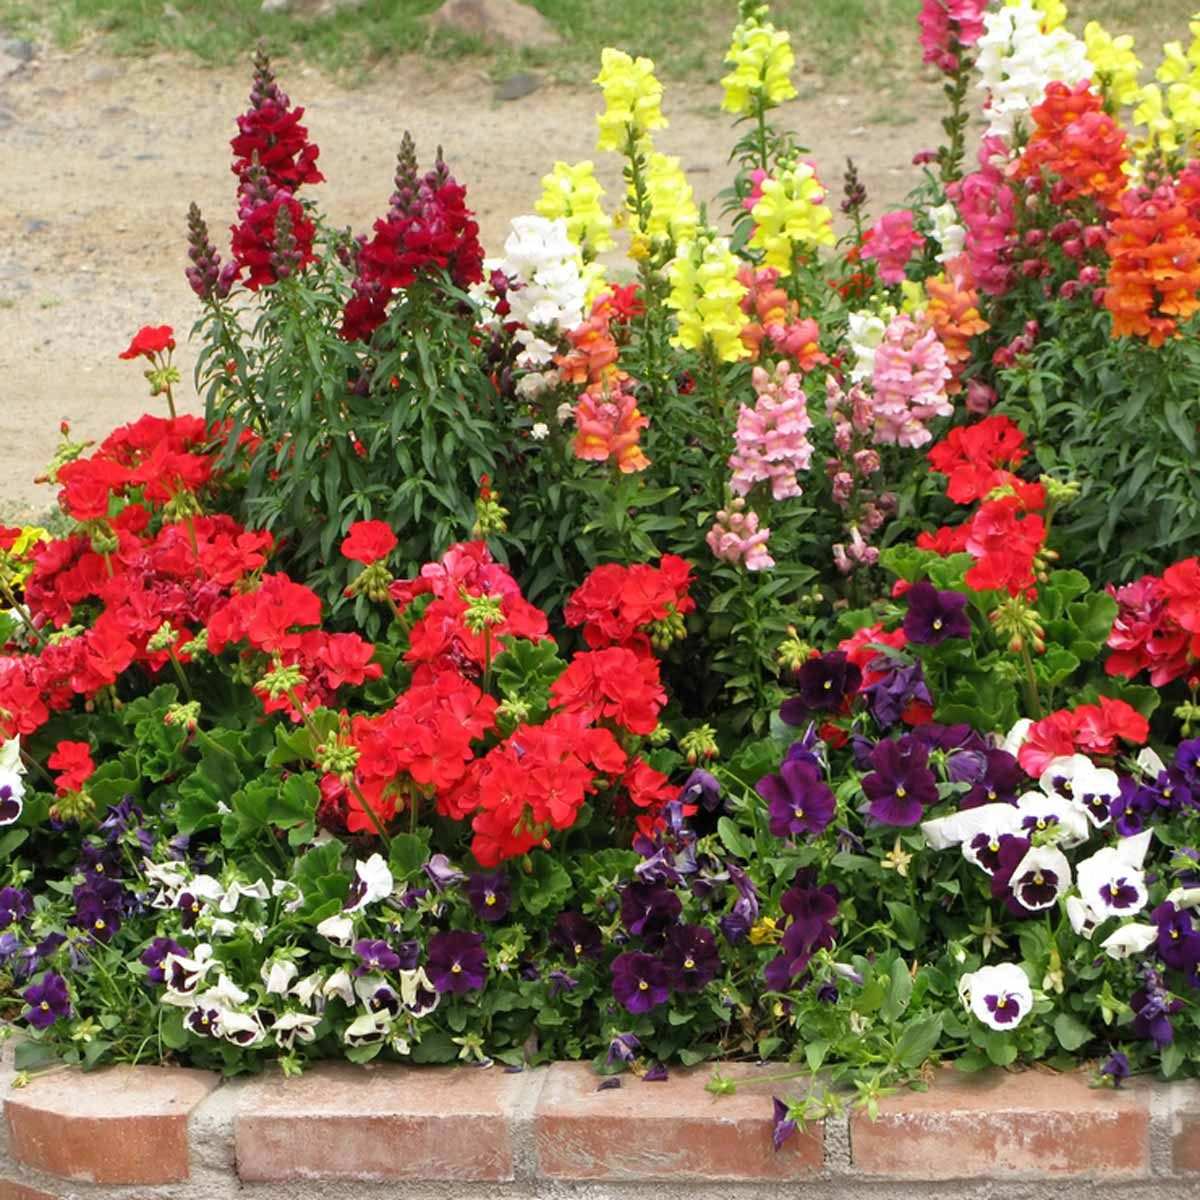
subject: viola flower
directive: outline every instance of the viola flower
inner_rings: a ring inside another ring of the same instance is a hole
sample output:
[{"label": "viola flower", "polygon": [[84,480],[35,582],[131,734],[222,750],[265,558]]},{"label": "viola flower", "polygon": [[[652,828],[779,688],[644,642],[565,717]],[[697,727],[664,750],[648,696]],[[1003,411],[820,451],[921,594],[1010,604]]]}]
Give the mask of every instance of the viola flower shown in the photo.
[{"label": "viola flower", "polygon": [[463,882],[467,877],[462,871],[454,867],[446,855],[441,853],[431,856],[429,862],[424,865],[423,870],[433,884],[436,891],[442,892],[452,885]]},{"label": "viola flower", "polygon": [[627,952],[618,956],[612,963],[612,984],[614,997],[631,1013],[638,1014],[647,1012],[668,1000],[670,996],[670,976],[667,967],[652,955],[640,952]]},{"label": "viola flower", "polygon": [[1099,1075],[1111,1086],[1115,1088],[1120,1086],[1131,1074],[1128,1057],[1120,1051],[1112,1053],[1099,1070]]},{"label": "viola flower", "polygon": [[511,887],[505,873],[502,871],[489,874],[474,874],[469,877],[464,889],[475,915],[481,920],[488,922],[498,922],[509,912],[512,899]]},{"label": "viola flower", "polygon": [[1086,905],[1100,916],[1130,916],[1142,910],[1147,903],[1148,895],[1141,866],[1152,832],[1148,830],[1134,837],[1124,838],[1114,846],[1103,848],[1077,866],[1077,881],[1080,895]]},{"label": "viola flower", "polygon": [[908,662],[898,658],[880,655],[868,664],[869,683],[859,691],[866,700],[868,709],[882,731],[888,729],[903,719],[912,723],[919,723],[928,719],[932,712],[932,698],[925,680],[923,665],[919,660]]},{"label": "viola flower", "polygon": [[851,662],[844,651],[830,651],[804,663],[796,673],[795,680],[798,695],[784,702],[780,711],[780,717],[785,723],[796,725],[805,723],[810,712],[839,712],[846,699],[857,692],[862,682],[862,671]]},{"label": "viola flower", "polygon": [[168,955],[185,956],[187,950],[172,939],[165,937],[156,937],[141,955],[139,961],[149,969],[146,976],[148,982],[161,985],[165,982],[165,972],[163,964]]},{"label": "viola flower", "polygon": [[594,923],[576,912],[567,911],[559,914],[549,936],[550,943],[560,950],[569,963],[573,965],[583,959],[598,959],[602,956],[603,948],[599,930]]},{"label": "viola flower", "polygon": [[12,772],[0,771],[0,827],[15,823],[20,817],[23,810],[24,786],[20,776]]},{"label": "viola flower", "polygon": [[1142,832],[1148,826],[1151,815],[1155,813],[1157,807],[1155,794],[1149,789],[1140,786],[1129,777],[1123,777],[1120,782],[1119,793],[1109,801],[1109,813],[1118,832],[1123,837],[1131,837]]},{"label": "viola flower", "polygon": [[832,923],[836,916],[840,897],[835,885],[818,886],[816,872],[811,868],[805,868],[797,872],[791,885],[781,896],[780,907],[789,919],[788,933],[795,932],[798,942],[812,949],[827,949],[834,944],[835,938]]},{"label": "viola flower", "polygon": [[871,753],[870,761],[874,771],[863,778],[862,787],[870,802],[869,813],[874,820],[882,824],[905,827],[915,825],[921,820],[925,807],[936,804],[938,797],[936,777],[928,767],[928,750],[911,735],[899,739],[880,742]]},{"label": "viola flower", "polygon": [[965,610],[969,598],[960,592],[939,590],[923,579],[911,587],[905,595],[907,607],[903,628],[908,640],[923,645],[938,645],[950,638],[970,639],[971,630],[970,619]]},{"label": "viola flower", "polygon": [[675,991],[686,993],[698,992],[718,974],[721,964],[713,933],[704,927],[688,925],[676,925],[668,931],[666,944],[662,952],[662,960],[670,975],[670,985]]},{"label": "viola flower", "polygon": [[1031,838],[1036,834],[1052,831],[1054,842],[1069,849],[1087,841],[1091,833],[1091,826],[1081,806],[1058,795],[1050,795],[1037,791],[1023,793],[1015,805],[1020,821],[1019,833]]},{"label": "viola flower", "polygon": [[779,774],[766,776],[757,783],[756,791],[769,805],[769,828],[774,836],[783,838],[805,834],[817,836],[829,825],[836,808],[836,800],[833,792],[826,783],[821,769],[810,762],[792,760],[783,762]]},{"label": "viola flower", "polygon": [[174,351],[175,345],[172,326],[164,325],[158,327],[144,326],[135,334],[126,350],[119,354],[119,359],[130,360],[143,356],[153,361],[154,356],[165,351]]},{"label": "viola flower", "polygon": [[1021,1023],[1032,1011],[1033,997],[1029,981],[1023,969],[1017,964],[1005,963],[982,967],[960,979],[960,995],[964,992],[969,997],[968,1008],[975,1017],[990,1028],[1001,1031],[1012,1029]]},{"label": "viola flower", "polygon": [[1152,911],[1151,917],[1155,930],[1156,949],[1159,956],[1168,967],[1187,973],[1200,961],[1200,939],[1189,913],[1170,902],[1163,902]]},{"label": "viola flower", "polygon": [[618,1033],[611,1039],[606,1061],[609,1067],[619,1062],[625,1064],[633,1062],[640,1047],[640,1040],[632,1033]]},{"label": "viola flower", "polygon": [[1174,1035],[1170,1017],[1184,1007],[1181,999],[1172,1000],[1168,991],[1164,988],[1162,976],[1151,967],[1145,967],[1143,971],[1144,987],[1132,993],[1130,1005],[1134,1012],[1133,1031],[1136,1036],[1153,1041],[1156,1047],[1160,1050],[1173,1042]]},{"label": "viola flower", "polygon": [[680,898],[675,892],[660,884],[631,883],[622,888],[620,909],[622,921],[629,932],[644,939],[649,944],[661,943],[668,928],[676,923],[682,910]]},{"label": "viola flower", "polygon": [[373,854],[365,861],[360,860],[356,862],[354,875],[343,911],[347,913],[356,912],[391,895],[394,889],[394,880],[386,862],[380,854]]},{"label": "viola flower", "polygon": [[349,527],[348,535],[341,544],[341,552],[344,557],[368,566],[376,562],[385,560],[399,542],[390,525],[385,522],[376,520],[356,521]]},{"label": "viola flower", "polygon": [[395,970],[401,966],[401,958],[385,940],[360,940],[354,944],[354,952],[360,961],[360,965],[354,969],[353,974],[359,976],[372,972]]},{"label": "viola flower", "polygon": [[1038,912],[1052,907],[1071,884],[1070,864],[1060,849],[1050,845],[1033,845],[1026,853],[1010,877],[1008,886],[1015,900],[1028,912]]},{"label": "viola flower", "polygon": [[745,871],[732,862],[725,867],[739,895],[731,911],[719,920],[720,929],[728,942],[732,945],[738,944],[748,937],[760,913],[757,890]]},{"label": "viola flower", "polygon": [[776,1152],[780,1151],[785,1143],[797,1130],[797,1122],[789,1116],[790,1110],[788,1105],[777,1097],[773,1097],[773,1115],[772,1138],[773,1147]]},{"label": "viola flower", "polygon": [[9,886],[0,889],[0,930],[6,929],[15,922],[29,915],[33,910],[33,899],[30,891]]},{"label": "viola flower", "polygon": [[451,931],[434,934],[430,939],[426,972],[434,988],[440,993],[450,992],[461,994],[484,987],[487,976],[487,956],[482,935],[472,932]]},{"label": "viola flower", "polygon": [[29,1006],[29,1011],[23,1015],[26,1021],[35,1028],[46,1029],[59,1020],[71,1017],[68,988],[64,978],[53,972],[47,972],[38,983],[33,984],[22,993],[23,998]]},{"label": "viola flower", "polygon": [[1108,957],[1118,961],[1143,953],[1157,941],[1157,931],[1155,926],[1142,923],[1130,922],[1119,927],[1101,942],[1101,948]]}]

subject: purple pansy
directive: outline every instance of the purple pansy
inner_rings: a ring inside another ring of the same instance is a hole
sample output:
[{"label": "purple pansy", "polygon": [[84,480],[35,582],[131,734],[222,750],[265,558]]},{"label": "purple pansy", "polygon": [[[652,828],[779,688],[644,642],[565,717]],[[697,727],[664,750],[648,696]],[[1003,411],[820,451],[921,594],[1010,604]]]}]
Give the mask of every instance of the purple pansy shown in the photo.
[{"label": "purple pansy", "polygon": [[721,786],[718,780],[708,771],[698,768],[693,770],[685,782],[677,798],[682,804],[695,805],[708,811],[714,811],[721,806]]},{"label": "purple pansy", "polygon": [[161,986],[165,981],[165,972],[162,965],[168,954],[186,958],[187,950],[169,937],[156,937],[141,955],[139,961],[148,968],[147,981]]},{"label": "purple pansy", "polygon": [[620,905],[622,922],[630,933],[643,938],[651,945],[661,944],[667,929],[676,923],[682,909],[681,898],[667,887],[657,884],[631,883],[622,888]]},{"label": "purple pansy", "polygon": [[65,979],[56,973],[48,971],[40,981],[32,985],[23,992],[23,998],[29,1006],[29,1011],[24,1015],[27,1022],[36,1028],[43,1029],[71,1015],[68,989]]},{"label": "purple pansy", "polygon": [[359,976],[373,972],[395,970],[400,968],[401,959],[385,939],[364,939],[356,942],[353,949],[361,964],[354,969],[353,974]]},{"label": "purple pansy", "polygon": [[27,890],[9,886],[0,889],[0,930],[6,929],[15,922],[20,920],[31,913],[33,908],[32,896]]},{"label": "purple pansy", "polygon": [[869,710],[880,729],[888,729],[900,722],[905,712],[915,703],[932,705],[932,697],[927,686],[920,661],[909,663],[891,656],[878,656],[869,665],[873,681],[861,690]]},{"label": "purple pansy", "polygon": [[662,959],[670,974],[670,984],[674,990],[685,993],[699,991],[715,977],[720,968],[720,959],[713,933],[705,927],[688,925],[677,925],[668,932],[666,944],[662,952]]},{"label": "purple pansy", "polygon": [[615,1034],[610,1041],[607,1057],[607,1065],[611,1066],[618,1062],[626,1064],[633,1061],[640,1046],[640,1041],[632,1032]]},{"label": "purple pansy", "polygon": [[789,1106],[777,1097],[773,1097],[773,1115],[772,1140],[774,1149],[777,1153],[786,1142],[797,1130],[797,1122],[789,1117]]},{"label": "purple pansy", "polygon": [[971,634],[970,618],[965,612],[969,597],[956,591],[941,591],[927,581],[920,581],[912,586],[905,595],[907,610],[902,627],[908,641],[921,645],[937,645],[950,638],[969,639]]},{"label": "purple pansy", "polygon": [[614,997],[631,1013],[638,1014],[647,1012],[668,1000],[670,995],[670,980],[667,967],[652,955],[641,952],[627,952],[618,956],[612,963],[612,985]]},{"label": "purple pansy", "polygon": [[833,792],[826,783],[821,768],[811,762],[796,759],[782,763],[779,774],[767,775],[756,784],[756,791],[769,805],[769,829],[774,836],[782,838],[801,834],[818,835],[829,825],[836,808],[836,800]]},{"label": "purple pansy", "polygon": [[731,944],[737,944],[747,937],[760,912],[757,890],[746,872],[736,864],[730,863],[727,867],[730,882],[734,884],[738,894],[732,910],[718,921],[723,934]]},{"label": "purple pansy", "polygon": [[571,965],[583,959],[597,959],[603,954],[603,945],[599,930],[595,924],[577,912],[563,911],[556,919],[549,937],[551,944],[560,950]]},{"label": "purple pansy", "polygon": [[789,725],[805,724],[811,712],[835,712],[840,710],[847,696],[856,693],[862,682],[862,673],[858,666],[850,662],[844,651],[832,651],[804,662],[796,674],[797,695],[784,702],[780,711],[780,719]]},{"label": "purple pansy", "polygon": [[506,874],[502,870],[494,873],[484,873],[474,874],[469,877],[464,889],[475,915],[481,920],[494,923],[500,921],[508,912],[511,906],[512,897],[511,888]]},{"label": "purple pansy", "polygon": [[872,773],[863,778],[862,787],[870,801],[869,812],[872,818],[882,824],[904,827],[916,825],[923,818],[925,807],[935,804],[938,798],[936,777],[928,767],[928,750],[911,735],[895,740],[883,741],[876,746],[871,756]]},{"label": "purple pansy", "polygon": [[1111,1086],[1119,1087],[1124,1080],[1128,1078],[1131,1072],[1128,1057],[1122,1052],[1117,1051],[1112,1053],[1100,1069],[1099,1074],[1111,1082]]},{"label": "purple pansy", "polygon": [[432,856],[422,869],[438,892],[442,892],[452,885],[462,882],[467,877],[462,871],[452,865],[448,857],[444,854],[439,853]]},{"label": "purple pansy", "polygon": [[1156,1047],[1160,1050],[1173,1042],[1174,1034],[1169,1018],[1183,1007],[1183,1001],[1170,998],[1169,992],[1164,988],[1161,974],[1147,966],[1143,971],[1144,986],[1133,994],[1129,1002],[1134,1012],[1133,1029],[1135,1036],[1153,1041]]},{"label": "purple pansy", "polygon": [[487,957],[482,934],[463,931],[451,931],[434,934],[429,943],[426,972],[435,989],[440,993],[450,992],[460,994],[483,987],[487,976]]},{"label": "purple pansy", "polygon": [[1185,910],[1177,909],[1172,902],[1163,902],[1151,912],[1151,920],[1157,929],[1156,949],[1159,956],[1168,967],[1185,972],[1189,971],[1200,958],[1200,938],[1197,934],[1190,915]]}]

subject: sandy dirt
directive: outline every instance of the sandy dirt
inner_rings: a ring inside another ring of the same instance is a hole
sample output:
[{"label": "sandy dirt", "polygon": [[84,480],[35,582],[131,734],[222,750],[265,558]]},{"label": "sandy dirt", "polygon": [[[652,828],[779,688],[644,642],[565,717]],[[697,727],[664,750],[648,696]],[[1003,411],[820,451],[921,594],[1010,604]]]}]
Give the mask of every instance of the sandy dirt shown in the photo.
[{"label": "sandy dirt", "polygon": [[[184,278],[186,209],[196,199],[220,245],[232,215],[234,191],[228,144],[249,88],[249,68],[207,70],[171,59],[118,60],[87,50],[72,54],[45,52],[0,84],[0,501],[35,511],[53,503],[51,491],[32,482],[52,453],[60,419],[70,420],[74,433],[95,438],[152,406],[138,366],[116,357],[142,324],[172,324],[179,338],[184,403],[195,405],[186,335],[199,310]],[[547,85],[516,102],[495,102],[492,85],[476,67],[434,68],[413,58],[364,86],[348,91],[308,67],[285,74],[280,83],[305,113],[327,182],[315,190],[331,222],[363,232],[386,209],[396,151],[403,129],[412,128],[424,164],[441,142],[455,175],[466,184],[489,253],[499,253],[510,217],[531,210],[552,161],[594,157],[595,91]],[[847,153],[858,160],[876,206],[900,200],[917,177],[910,164],[913,153],[938,142],[939,95],[936,85],[915,86],[888,96],[815,81],[785,109],[783,119],[811,149],[827,182],[837,189]],[[664,108],[672,125],[657,138],[663,151],[680,155],[699,198],[710,198],[727,183],[726,157],[733,138],[716,86],[669,84]],[[618,193],[620,162],[608,154],[598,156],[598,171],[611,199]]]}]

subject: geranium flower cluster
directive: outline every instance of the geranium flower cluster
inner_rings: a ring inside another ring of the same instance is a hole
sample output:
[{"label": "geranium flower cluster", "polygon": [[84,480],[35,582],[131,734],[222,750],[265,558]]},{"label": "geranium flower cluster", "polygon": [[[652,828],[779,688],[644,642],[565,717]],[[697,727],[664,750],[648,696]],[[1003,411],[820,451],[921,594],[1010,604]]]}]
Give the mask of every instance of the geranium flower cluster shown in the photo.
[{"label": "geranium flower cluster", "polygon": [[645,563],[626,567],[615,563],[598,566],[571,595],[564,609],[564,617],[570,627],[579,627],[589,647],[596,650],[617,645],[644,654],[652,648],[662,651],[687,634],[683,618],[695,610],[696,604],[690,594],[691,566],[677,555],[665,554],[656,568]]},{"label": "geranium flower cluster", "polygon": [[1200,561],[1191,557],[1168,568],[1161,577],[1146,575],[1131,583],[1120,586],[1109,585],[1108,590],[1117,602],[1118,609],[1107,644],[1111,651],[1105,663],[1106,673],[1133,678],[1144,670],[1149,671],[1149,681],[1155,687],[1161,687],[1194,671],[1196,662],[1200,657]]}]

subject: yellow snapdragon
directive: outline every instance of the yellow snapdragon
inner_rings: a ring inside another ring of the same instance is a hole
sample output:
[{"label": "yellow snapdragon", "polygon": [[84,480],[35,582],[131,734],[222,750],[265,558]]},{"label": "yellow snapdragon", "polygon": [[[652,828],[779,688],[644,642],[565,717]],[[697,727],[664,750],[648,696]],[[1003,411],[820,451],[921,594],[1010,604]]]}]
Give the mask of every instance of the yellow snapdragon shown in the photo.
[{"label": "yellow snapdragon", "polygon": [[637,216],[635,201],[631,185],[628,201],[631,234],[635,239],[650,240],[661,238],[677,243],[690,239],[694,234],[699,222],[699,213],[694,201],[694,194],[680,166],[680,158],[653,151],[646,160],[643,175],[644,194],[648,215],[643,227]]},{"label": "yellow snapdragon", "polygon": [[542,178],[543,193],[534,206],[538,214],[551,220],[561,218],[565,222],[569,239],[579,249],[585,261],[613,246],[612,222],[599,203],[604,191],[595,177],[593,162],[587,160],[572,164],[556,162],[552,172]]},{"label": "yellow snapdragon", "polygon": [[640,144],[652,130],[666,127],[668,123],[661,112],[662,86],[655,76],[653,60],[643,57],[633,59],[626,53],[609,47],[603,50],[601,70],[595,80],[601,87],[606,107],[605,112],[597,117],[599,132],[597,149],[625,151],[631,136],[634,144]]},{"label": "yellow snapdragon", "polygon": [[[1042,14],[1042,30],[1047,33],[1061,27],[1065,24],[1068,14],[1067,6],[1063,0],[1032,0],[1032,7]],[[1019,7],[1023,0],[1006,0],[1006,7]]]},{"label": "yellow snapdragon", "polygon": [[1084,39],[1088,58],[1096,70],[1095,82],[1101,86],[1107,99],[1117,108],[1128,106],[1138,100],[1140,94],[1139,75],[1142,65],[1134,52],[1134,38],[1127,34],[1111,36],[1098,21],[1090,21],[1084,29]]},{"label": "yellow snapdragon", "polygon": [[1157,145],[1166,152],[1180,150],[1189,155],[1200,149],[1200,13],[1196,13],[1189,25],[1193,40],[1187,50],[1177,41],[1163,45],[1164,58],[1156,73],[1158,83],[1165,86],[1165,91],[1155,84],[1143,89],[1142,104],[1135,116],[1139,122],[1148,126],[1151,136],[1147,145]]},{"label": "yellow snapdragon", "polygon": [[676,312],[678,329],[671,341],[674,346],[696,350],[710,349],[719,361],[736,362],[750,354],[740,335],[748,320],[740,305],[748,290],[738,279],[739,260],[731,252],[728,239],[707,228],[699,230],[695,240],[682,243],[667,272],[671,288],[666,304]]},{"label": "yellow snapdragon", "polygon": [[1179,144],[1178,133],[1174,122],[1166,111],[1161,88],[1156,84],[1152,83],[1144,86],[1138,94],[1138,102],[1133,114],[1135,124],[1146,128],[1147,134],[1135,144],[1135,150],[1143,156],[1157,149],[1168,154],[1176,150]]},{"label": "yellow snapdragon", "polygon": [[762,194],[751,212],[757,226],[748,244],[750,248],[765,250],[764,264],[776,268],[784,275],[791,274],[797,245],[834,245],[836,240],[832,224],[832,212],[823,203],[825,193],[810,164],[798,161],[780,167],[775,176],[764,179],[761,188]]},{"label": "yellow snapdragon", "polygon": [[794,58],[788,33],[777,29],[765,19],[768,9],[764,6],[736,26],[732,42],[724,61],[734,69],[721,80],[725,93],[721,108],[736,115],[754,114],[759,105],[768,109],[798,95],[791,81]]}]

